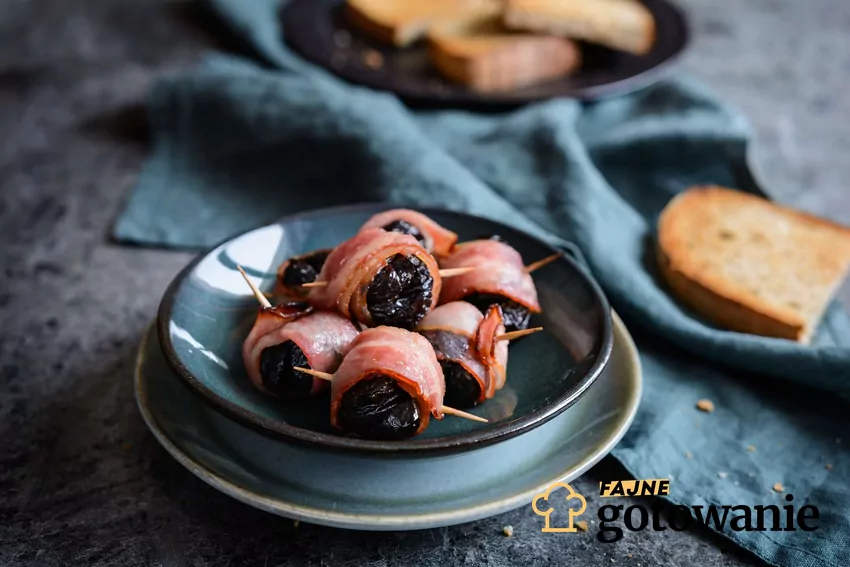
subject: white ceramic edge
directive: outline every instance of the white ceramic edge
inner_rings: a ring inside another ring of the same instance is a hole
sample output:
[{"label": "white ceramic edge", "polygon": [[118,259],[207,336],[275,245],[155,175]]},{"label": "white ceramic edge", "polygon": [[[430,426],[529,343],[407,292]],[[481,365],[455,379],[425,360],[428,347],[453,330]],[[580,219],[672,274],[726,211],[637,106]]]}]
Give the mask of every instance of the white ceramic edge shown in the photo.
[{"label": "white ceramic edge", "polygon": [[623,341],[631,366],[631,378],[634,384],[633,394],[627,403],[627,413],[619,428],[591,457],[535,488],[489,503],[447,512],[405,516],[388,516],[342,513],[302,506],[256,494],[233,483],[195,462],[178,448],[159,427],[147,406],[145,397],[141,387],[141,370],[146,344],[150,328],[146,331],[140,346],[134,371],[135,393],[137,405],[146,424],[156,439],[171,456],[198,478],[214,488],[252,507],[296,520],[333,527],[360,530],[412,530],[446,526],[468,522],[488,517],[511,510],[530,503],[536,495],[555,482],[569,482],[588,470],[612,450],[630,427],[638,408],[642,392],[642,372],[640,360],[633,339],[619,316],[612,310],[616,347],[618,338]]}]

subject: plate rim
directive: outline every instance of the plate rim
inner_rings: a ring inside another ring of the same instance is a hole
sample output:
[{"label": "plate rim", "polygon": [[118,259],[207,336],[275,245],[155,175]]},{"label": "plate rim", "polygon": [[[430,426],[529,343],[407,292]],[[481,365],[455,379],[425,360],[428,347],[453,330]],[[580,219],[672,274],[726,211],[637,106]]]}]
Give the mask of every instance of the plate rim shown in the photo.
[{"label": "plate rim", "polygon": [[[643,370],[638,350],[628,329],[616,312],[612,311],[614,335],[621,338],[627,361],[630,392],[624,405],[625,411],[610,436],[600,443],[589,457],[566,469],[550,480],[516,494],[486,503],[447,511],[422,514],[396,515],[383,515],[339,512],[292,503],[280,498],[270,497],[243,487],[196,461],[179,447],[159,424],[150,408],[142,370],[154,321],[146,328],[137,353],[134,370],[134,392],[137,407],[145,423],[158,443],[182,466],[209,486],[251,507],[284,517],[330,527],[360,530],[409,530],[434,528],[474,521],[512,510],[526,504],[552,484],[558,482],[569,482],[583,474],[611,452],[629,429],[638,411],[643,389]],[[246,433],[250,434],[254,431],[249,428]]]},{"label": "plate rim", "polygon": [[[200,253],[173,278],[165,292],[159,306],[156,320],[159,342],[168,365],[175,374],[209,405],[224,415],[273,438],[350,452],[391,455],[420,455],[449,454],[473,450],[514,437],[544,424],[570,407],[591,387],[608,363],[613,348],[612,311],[604,292],[594,278],[568,254],[562,254],[561,261],[566,261],[598,299],[602,315],[600,324],[601,342],[597,358],[579,382],[552,402],[514,422],[510,422],[487,429],[437,439],[397,441],[374,441],[334,435],[297,427],[275,419],[266,418],[221,396],[199,379],[183,364],[172,343],[169,328],[177,290],[196,266],[218,248],[249,233],[286,222],[353,213],[373,214],[381,211],[406,206],[401,204],[375,203],[362,203],[315,209],[287,215],[228,237]],[[536,236],[497,220],[451,209],[418,206],[414,204],[408,207],[425,214],[443,214],[481,219],[521,234],[554,253],[563,252]]]},{"label": "plate rim", "polygon": [[[556,93],[542,94],[516,94],[517,90],[482,94],[471,90],[454,91],[448,96],[431,93],[420,89],[388,88],[385,84],[364,78],[363,73],[356,70],[350,71],[333,68],[322,58],[303,49],[299,42],[290,39],[290,30],[294,25],[290,20],[296,12],[313,0],[293,0],[281,8],[278,13],[286,45],[304,59],[348,83],[394,94],[405,101],[422,103],[446,107],[457,106],[499,109],[559,98],[568,98],[587,102],[602,100],[624,95],[641,90],[658,82],[666,76],[687,51],[692,41],[692,31],[686,12],[676,2],[669,0],[655,0],[676,22],[676,33],[681,36],[681,43],[657,63],[637,73],[599,84],[582,87],[568,88]],[[343,0],[333,0],[338,4]]]}]

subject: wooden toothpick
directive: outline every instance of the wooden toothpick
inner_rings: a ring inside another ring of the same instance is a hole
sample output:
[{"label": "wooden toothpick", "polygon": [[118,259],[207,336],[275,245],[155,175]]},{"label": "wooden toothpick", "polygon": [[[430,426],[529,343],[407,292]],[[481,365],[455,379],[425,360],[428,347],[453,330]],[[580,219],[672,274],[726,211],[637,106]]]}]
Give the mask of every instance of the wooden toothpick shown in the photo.
[{"label": "wooden toothpick", "polygon": [[528,329],[515,331],[496,336],[496,341],[508,341],[524,336],[536,333],[542,331],[544,327],[536,327],[534,328],[530,328]]},{"label": "wooden toothpick", "polygon": [[263,307],[271,309],[272,305],[262,292],[261,292],[249,278],[248,276],[241,266],[237,265],[237,268],[244,278],[246,282],[249,286],[257,299]]},{"label": "wooden toothpick", "polygon": [[439,270],[439,274],[440,274],[442,278],[448,278],[465,274],[475,270],[475,267],[464,267],[460,268],[445,269]]},{"label": "wooden toothpick", "polygon": [[293,370],[299,371],[312,376],[328,381],[333,381],[333,375],[329,373],[319,371],[302,367],[293,366]]},{"label": "wooden toothpick", "polygon": [[474,415],[470,413],[447,406],[444,405],[442,408],[443,412],[447,414],[478,422],[484,423],[488,423],[487,419]]},{"label": "wooden toothpick", "polygon": [[529,274],[546,265],[553,262],[562,256],[561,252],[552,255],[532,263],[524,268],[524,271]]}]

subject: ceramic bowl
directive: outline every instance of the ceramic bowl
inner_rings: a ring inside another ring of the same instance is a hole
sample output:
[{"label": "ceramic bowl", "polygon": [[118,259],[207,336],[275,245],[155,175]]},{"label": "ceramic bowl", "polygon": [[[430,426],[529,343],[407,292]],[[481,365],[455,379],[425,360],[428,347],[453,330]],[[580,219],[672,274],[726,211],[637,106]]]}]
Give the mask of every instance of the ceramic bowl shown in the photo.
[{"label": "ceramic bowl", "polygon": [[[352,450],[377,454],[430,454],[469,451],[514,437],[542,425],[570,407],[592,385],[609,359],[613,342],[610,309],[598,285],[568,255],[534,273],[543,314],[533,317],[532,325],[542,325],[545,330],[510,346],[507,385],[493,398],[470,411],[489,420],[486,424],[448,416],[441,421],[433,420],[425,432],[407,441],[375,441],[344,436],[329,426],[329,396],[319,396],[306,402],[289,402],[262,394],[249,383],[241,356],[241,345],[251,328],[257,312],[257,303],[235,266],[241,265],[266,292],[273,288],[276,266],[289,257],[333,246],[354,235],[367,218],[388,206],[361,205],[300,213],[231,238],[198,257],[177,276],[164,295],[158,314],[158,335],[165,358],[177,376],[217,410],[268,435],[292,442],[301,442],[325,449]],[[538,239],[503,224],[462,213],[430,209],[419,209],[442,225],[458,233],[461,241],[496,233],[518,250],[527,263],[553,254],[557,250]]]},{"label": "ceramic bowl", "polygon": [[[270,439],[221,415],[192,393],[170,371],[151,331],[145,337],[139,351],[135,376],[137,403],[143,417],[158,442],[186,469],[217,490],[258,509],[310,523],[359,530],[404,530],[430,528],[468,522],[530,504],[534,497],[556,482],[572,482],[608,453],[625,434],[638,408],[642,381],[639,357],[627,329],[614,313],[614,345],[610,361],[594,386],[569,410],[527,434],[471,452],[428,458],[406,455],[378,458],[352,452],[323,451]],[[544,518],[537,517],[542,528]]]}]

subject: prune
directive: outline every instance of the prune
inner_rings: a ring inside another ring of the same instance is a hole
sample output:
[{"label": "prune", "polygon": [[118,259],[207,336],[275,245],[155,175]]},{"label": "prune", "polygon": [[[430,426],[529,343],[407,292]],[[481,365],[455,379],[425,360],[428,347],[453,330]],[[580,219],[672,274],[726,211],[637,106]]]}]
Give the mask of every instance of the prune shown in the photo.
[{"label": "prune", "polygon": [[382,227],[385,231],[396,232],[412,236],[423,245],[427,239],[418,228],[405,220],[396,220]]},{"label": "prune", "polygon": [[473,293],[463,299],[473,305],[485,314],[490,305],[497,304],[502,308],[505,328],[506,332],[527,329],[529,325],[531,314],[528,308],[506,297],[496,294],[491,294]]},{"label": "prune", "polygon": [[313,377],[300,371],[292,370],[296,366],[310,368],[308,361],[302,350],[293,341],[289,340],[277,345],[265,348],[260,354],[260,371],[264,387],[272,393],[284,397],[292,399],[304,398],[312,391]]},{"label": "prune", "polygon": [[469,408],[477,405],[481,392],[480,384],[462,365],[455,361],[449,360],[441,360],[440,364],[442,368],[445,379],[445,389],[444,404],[458,408]]},{"label": "prune", "polygon": [[375,325],[386,325],[412,330],[427,313],[433,299],[433,277],[425,264],[418,257],[395,254],[388,263],[378,271],[368,286],[366,298],[367,307]]},{"label": "prune", "polygon": [[337,415],[338,425],[347,433],[374,440],[401,440],[415,435],[419,428],[421,419],[418,403],[391,377],[380,374],[374,374],[359,381],[343,393]]},{"label": "prune", "polygon": [[316,280],[330,252],[327,250],[321,250],[309,254],[293,258],[289,262],[281,277],[281,282],[284,286],[291,287],[299,286],[305,283],[310,283]]},{"label": "prune", "polygon": [[469,338],[453,332],[444,330],[424,330],[419,333],[430,342],[439,358],[450,359],[460,359],[465,357],[469,349]]}]

